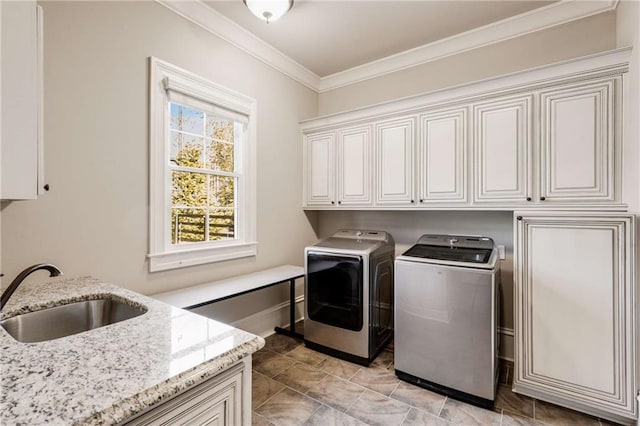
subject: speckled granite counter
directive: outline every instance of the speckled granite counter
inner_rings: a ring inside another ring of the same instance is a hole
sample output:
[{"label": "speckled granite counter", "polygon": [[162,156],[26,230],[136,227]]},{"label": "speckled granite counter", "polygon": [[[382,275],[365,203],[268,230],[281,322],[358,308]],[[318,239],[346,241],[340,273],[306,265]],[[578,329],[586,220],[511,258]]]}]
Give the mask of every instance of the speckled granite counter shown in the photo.
[{"label": "speckled granite counter", "polygon": [[265,344],[262,338],[226,325],[163,303],[91,277],[51,281],[44,285],[30,285],[26,283],[18,289],[0,314],[1,320],[18,314],[75,301],[95,299],[105,295],[114,295],[145,306],[149,311],[140,316],[86,332],[42,343],[19,343],[0,326],[0,424],[115,424],[152,405],[172,397],[190,387],[216,375],[241,359],[260,349]]}]

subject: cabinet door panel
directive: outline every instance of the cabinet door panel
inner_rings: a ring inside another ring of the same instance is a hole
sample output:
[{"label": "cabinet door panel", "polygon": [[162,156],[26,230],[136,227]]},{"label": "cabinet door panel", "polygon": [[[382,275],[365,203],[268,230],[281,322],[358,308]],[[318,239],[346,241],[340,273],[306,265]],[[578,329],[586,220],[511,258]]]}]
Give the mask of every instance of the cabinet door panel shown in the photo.
[{"label": "cabinet door panel", "polygon": [[427,114],[420,117],[421,129],[419,147],[419,187],[420,203],[441,202],[466,202],[466,109],[457,110]]},{"label": "cabinet door panel", "polygon": [[34,199],[38,197],[39,154],[38,149],[39,137],[38,132],[41,120],[40,113],[40,102],[38,66],[39,66],[38,26],[36,2],[32,0],[24,1],[0,1],[1,18],[0,29],[0,46],[2,69],[0,85],[1,121],[1,132],[0,199],[7,200]]},{"label": "cabinet door panel", "polygon": [[413,149],[415,121],[414,117],[405,119],[392,120],[376,124],[377,187],[376,192],[376,203],[381,204],[392,204],[405,205],[410,204],[413,199]]},{"label": "cabinet door panel", "polygon": [[521,98],[502,100],[476,105],[474,108],[475,144],[474,168],[475,172],[475,202],[506,202],[525,203],[531,196],[531,130],[532,96],[521,97]]},{"label": "cabinet door panel", "polygon": [[516,369],[514,377],[514,390],[518,392],[619,422],[636,416],[634,373],[635,354],[634,293],[634,217],[630,215],[600,214],[539,213],[523,215],[516,223],[515,266],[516,270],[515,297]]},{"label": "cabinet door panel", "polygon": [[187,390],[166,401],[154,406],[133,418],[125,420],[119,424],[130,426],[186,425],[200,426],[231,425],[249,424],[249,418],[243,409],[243,404],[251,404],[250,399],[244,400],[243,387],[251,383],[246,378],[251,375],[244,363],[231,368],[227,371]]},{"label": "cabinet door panel", "polygon": [[344,206],[355,205],[371,205],[371,199],[370,168],[371,126],[366,126],[353,129],[347,129],[338,132],[338,203]]},{"label": "cabinet door panel", "polygon": [[615,145],[614,91],[616,87],[616,78],[603,81],[541,93],[541,129],[540,196],[549,202],[558,201],[609,201],[615,199],[615,168],[617,152]]},{"label": "cabinet door panel", "polygon": [[306,136],[305,141],[306,166],[305,181],[306,201],[307,205],[331,205],[335,198],[334,177],[335,170],[334,166],[335,132],[327,132],[329,133],[314,134]]}]

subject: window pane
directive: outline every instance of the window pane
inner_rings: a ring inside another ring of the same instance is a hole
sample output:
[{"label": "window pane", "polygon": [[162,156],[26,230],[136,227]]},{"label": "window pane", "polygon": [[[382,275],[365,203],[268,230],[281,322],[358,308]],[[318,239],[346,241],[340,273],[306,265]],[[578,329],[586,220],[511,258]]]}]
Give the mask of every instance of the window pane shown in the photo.
[{"label": "window pane", "polygon": [[231,143],[214,140],[210,140],[208,143],[208,155],[206,167],[209,169],[213,170],[229,172],[234,172],[234,145]]},{"label": "window pane", "polygon": [[173,131],[171,133],[171,145],[170,162],[176,165],[190,167],[201,168],[205,167],[203,159],[204,142],[202,138],[192,136]]},{"label": "window pane", "polygon": [[210,176],[209,206],[214,207],[234,207],[235,203],[235,178],[231,177],[215,176]]},{"label": "window pane", "polygon": [[190,208],[171,208],[171,219],[172,243],[175,244],[201,242],[206,240],[206,210]]},{"label": "window pane", "polygon": [[214,241],[216,240],[231,239],[235,238],[235,209],[211,209],[209,216],[209,240]]},{"label": "window pane", "polygon": [[227,142],[234,143],[234,121],[224,119],[213,115],[207,116],[206,135],[208,138],[221,140]]},{"label": "window pane", "polygon": [[205,207],[207,204],[208,176],[202,173],[180,172],[174,171],[172,174],[172,207]]},{"label": "window pane", "polygon": [[204,124],[204,113],[196,109],[174,103],[170,103],[170,113],[171,111],[170,128],[173,130],[177,130],[203,136]]}]

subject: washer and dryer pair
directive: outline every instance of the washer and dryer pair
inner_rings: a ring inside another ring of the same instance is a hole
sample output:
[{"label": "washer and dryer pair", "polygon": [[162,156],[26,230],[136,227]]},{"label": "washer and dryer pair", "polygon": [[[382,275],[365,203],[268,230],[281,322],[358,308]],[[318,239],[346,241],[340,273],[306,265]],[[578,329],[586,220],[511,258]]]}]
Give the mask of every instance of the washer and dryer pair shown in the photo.
[{"label": "washer and dryer pair", "polygon": [[499,286],[500,272],[497,251],[491,238],[460,235],[423,235],[413,246],[394,261],[395,242],[388,233],[380,231],[343,230],[305,249],[305,344],[311,348],[365,365],[371,362],[391,338],[395,322],[394,350],[396,375],[406,381],[484,407],[492,407],[495,397],[498,369],[499,333]]}]

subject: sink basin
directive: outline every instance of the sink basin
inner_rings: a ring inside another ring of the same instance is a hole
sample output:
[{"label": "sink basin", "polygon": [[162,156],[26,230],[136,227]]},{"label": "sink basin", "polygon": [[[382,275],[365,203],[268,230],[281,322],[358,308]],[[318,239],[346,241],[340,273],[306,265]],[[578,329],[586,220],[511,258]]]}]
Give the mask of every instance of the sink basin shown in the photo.
[{"label": "sink basin", "polygon": [[0,321],[0,325],[13,337],[19,342],[28,343],[47,341],[83,332],[136,317],[145,313],[147,309],[142,306],[132,306],[121,301],[107,298],[76,302],[19,315]]}]

